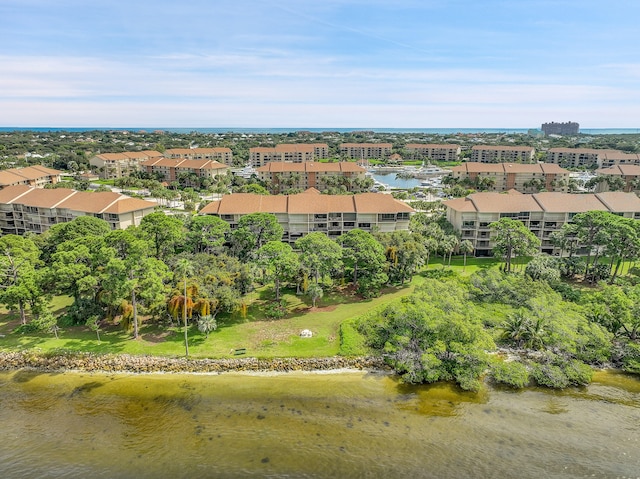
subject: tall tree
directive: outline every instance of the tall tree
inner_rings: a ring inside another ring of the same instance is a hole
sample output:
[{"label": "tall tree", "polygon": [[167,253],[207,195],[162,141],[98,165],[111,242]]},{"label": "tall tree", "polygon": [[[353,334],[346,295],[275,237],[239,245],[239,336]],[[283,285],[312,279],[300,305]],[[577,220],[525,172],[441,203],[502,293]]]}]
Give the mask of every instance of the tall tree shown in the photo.
[{"label": "tall tree", "polygon": [[230,226],[227,222],[216,216],[208,215],[198,215],[192,217],[188,223],[188,230],[186,236],[187,247],[195,254],[200,253],[212,253],[223,245],[230,230]]},{"label": "tall tree", "polygon": [[35,280],[36,270],[39,261],[40,251],[32,240],[17,235],[7,235],[0,238],[0,301],[7,305],[17,305],[20,313],[21,324],[26,324],[25,305],[33,294],[33,287],[29,285]]},{"label": "tall tree", "polygon": [[282,282],[293,278],[298,271],[300,262],[298,256],[289,244],[278,241],[269,241],[257,251],[257,263],[268,275],[274,282],[275,298],[277,302],[280,298],[280,291]]},{"label": "tall tree", "polygon": [[280,241],[284,231],[274,214],[266,213],[252,213],[241,217],[238,222],[237,228],[232,232],[231,237],[232,248],[239,259],[245,260],[253,256],[256,251],[265,244],[270,241]]},{"label": "tall tree", "polygon": [[[572,220],[576,228],[577,236],[580,244],[587,248],[587,255],[585,267],[585,279],[589,279],[593,276],[592,273],[593,265],[596,265],[605,245],[606,245],[609,239],[609,230],[616,216],[608,212],[602,211],[589,211],[574,216]],[[591,261],[593,254],[593,262]]]},{"label": "tall tree", "polygon": [[376,238],[370,233],[360,229],[354,229],[340,236],[338,240],[343,248],[343,261],[347,269],[351,272],[353,285],[361,293],[365,293],[366,296],[373,296],[377,294],[382,286],[387,283],[388,277],[385,272],[386,258],[384,252],[384,248]]},{"label": "tall tree", "polygon": [[342,248],[335,242],[321,232],[312,232],[297,240],[295,243],[296,248],[300,251],[300,263],[314,280],[315,284],[319,284],[319,279],[335,270],[339,270],[342,266]]},{"label": "tall tree", "polygon": [[463,252],[464,257],[463,262],[463,271],[465,271],[466,267],[467,259],[467,255],[473,253],[474,249],[473,243],[469,240],[463,240],[459,245],[459,249],[462,254]]},{"label": "tall tree", "polygon": [[69,222],[54,225],[42,235],[43,247],[43,258],[46,262],[61,243],[69,241],[91,237],[100,237],[105,235],[111,231],[109,223],[102,219],[91,216],[80,216]]},{"label": "tall tree", "polygon": [[411,279],[413,275],[424,263],[426,252],[421,235],[410,234],[408,231],[396,231],[389,233],[380,233],[375,236],[381,243],[385,249],[385,254],[387,261],[387,272],[389,281],[404,284],[404,282]]},{"label": "tall tree", "polygon": [[510,218],[501,218],[500,220],[489,225],[496,235],[495,239],[494,254],[503,258],[505,264],[504,269],[505,272],[511,272],[512,257],[530,254],[534,254],[540,246],[540,240],[532,233],[527,228],[521,221],[514,220]]},{"label": "tall tree", "polygon": [[104,271],[104,286],[107,293],[105,297],[112,303],[124,300],[130,301],[133,311],[133,333],[136,340],[139,336],[139,306],[143,305],[149,307],[155,304],[164,302],[165,296],[165,281],[171,276],[166,264],[152,257],[148,257],[144,242],[125,231],[118,234],[119,243],[119,253],[109,260]]},{"label": "tall tree", "polygon": [[193,274],[194,270],[192,263],[188,260],[184,258],[178,259],[175,269],[176,276],[181,277],[183,284],[183,319],[184,331],[185,351],[185,355],[188,359],[189,354],[188,341],[187,307],[187,277]]},{"label": "tall tree", "polygon": [[176,252],[176,247],[184,242],[185,236],[185,231],[183,222],[180,218],[173,216],[169,216],[162,212],[154,212],[144,217],[141,221],[139,229],[142,236],[151,242],[154,250],[154,257],[159,260],[165,260],[169,256]]}]

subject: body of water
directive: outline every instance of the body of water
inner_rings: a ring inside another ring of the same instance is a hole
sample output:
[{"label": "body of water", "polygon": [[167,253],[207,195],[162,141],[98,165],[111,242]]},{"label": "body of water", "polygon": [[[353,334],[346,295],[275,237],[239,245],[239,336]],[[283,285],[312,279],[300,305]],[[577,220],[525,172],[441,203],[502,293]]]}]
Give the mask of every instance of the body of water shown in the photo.
[{"label": "body of water", "polygon": [[414,178],[398,178],[395,173],[389,173],[387,174],[372,174],[371,177],[375,180],[388,186],[392,188],[409,189],[420,186],[423,180],[418,179]]},{"label": "body of water", "polygon": [[22,371],[0,373],[0,478],[204,478],[208,477],[337,478],[512,478],[637,477],[640,473],[640,380],[623,374],[597,373],[592,386],[560,391],[532,389],[516,392],[488,387],[479,393],[462,392],[450,385],[406,386],[385,374],[353,372],[319,374],[295,373],[276,375],[115,375],[74,373],[52,374]]}]

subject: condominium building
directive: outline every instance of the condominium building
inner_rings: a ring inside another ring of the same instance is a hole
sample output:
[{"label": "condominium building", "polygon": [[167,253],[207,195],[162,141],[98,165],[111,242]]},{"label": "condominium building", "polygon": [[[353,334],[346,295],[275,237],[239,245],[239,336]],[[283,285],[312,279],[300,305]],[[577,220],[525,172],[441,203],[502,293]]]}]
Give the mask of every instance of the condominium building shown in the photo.
[{"label": "condominium building", "polygon": [[162,157],[162,153],[152,150],[145,150],[145,151],[113,153],[104,153],[96,155],[89,160],[90,165],[96,168],[98,174],[101,179],[115,179],[129,176],[133,173],[137,173],[140,169],[141,162],[153,158],[158,158]]},{"label": "condominium building", "polygon": [[274,147],[254,147],[249,149],[250,157],[250,163],[252,167],[257,168],[265,165],[270,162],[284,162],[297,163],[308,162],[320,159],[325,159],[329,157],[329,149],[327,144],[321,143],[302,143],[298,144],[279,144]]},{"label": "condominium building", "polygon": [[488,225],[505,217],[522,221],[529,230],[541,240],[541,252],[551,254],[559,254],[559,249],[554,246],[550,239],[552,233],[571,220],[576,214],[594,210],[611,212],[626,217],[640,219],[640,198],[633,193],[615,192],[606,192],[594,194],[574,194],[554,192],[545,192],[533,194],[523,194],[511,189],[508,193],[485,192],[472,194],[464,198],[458,198],[445,201],[447,219],[461,235],[461,239],[471,241],[474,246],[476,256],[490,256],[495,245],[495,234]]},{"label": "condominium building", "polygon": [[521,163],[530,163],[534,161],[535,151],[534,147],[522,146],[501,146],[479,145],[472,146],[470,161],[474,162],[487,163],[512,162]]},{"label": "condominium building", "polygon": [[608,178],[620,178],[622,181],[622,191],[627,192],[633,192],[640,193],[640,165],[618,165],[599,169],[595,173],[603,179],[596,185],[596,192],[602,192],[611,190]]},{"label": "condominium building", "polygon": [[245,215],[258,212],[275,214],[284,231],[282,241],[292,242],[309,233],[317,231],[325,233],[331,237],[336,237],[350,230],[358,228],[367,231],[389,232],[408,229],[410,217],[415,211],[406,204],[395,199],[390,195],[378,193],[367,193],[352,195],[322,195],[315,189],[311,188],[303,193],[292,195],[262,195],[239,193],[223,196],[221,200],[213,202],[202,208],[198,214],[209,214],[218,216],[229,223],[232,229],[236,228],[241,217]]},{"label": "condominium building", "polygon": [[548,123],[544,123],[540,126],[545,135],[577,135],[579,132],[579,123],[575,122],[552,122]]},{"label": "condominium building", "polygon": [[141,168],[149,174],[157,176],[162,180],[168,182],[176,181],[182,179],[185,186],[197,186],[195,179],[209,178],[212,179],[219,175],[224,175],[230,172],[230,167],[226,165],[213,160],[201,159],[181,159],[157,158],[155,159],[150,159],[141,163]]},{"label": "condominium building", "polygon": [[390,143],[344,143],[339,145],[339,152],[342,157],[360,160],[363,159],[381,159],[388,158],[391,154],[393,145]]},{"label": "condominium building", "polygon": [[404,149],[410,154],[411,158],[428,160],[433,161],[457,161],[461,151],[461,146],[454,144],[427,144],[411,143],[406,145]]},{"label": "condominium building", "polygon": [[129,226],[138,225],[143,217],[153,212],[157,205],[151,202],[126,196],[112,192],[83,192],[65,188],[49,189],[40,189],[22,185],[6,187],[0,191],[0,229],[3,234],[15,234],[20,235],[28,232],[41,233],[49,229],[52,225],[71,221],[80,216],[92,216],[106,220],[110,225],[112,229],[125,229]]},{"label": "condominium building", "polygon": [[629,153],[616,150],[603,150],[603,152],[600,156],[600,160],[598,164],[601,168],[605,168],[617,165],[640,165],[640,154],[634,153]]},{"label": "condominium building", "polygon": [[21,185],[26,185],[41,188],[48,184],[57,184],[60,180],[61,172],[41,165],[37,165],[21,168],[8,169],[0,171],[0,189],[8,186]]},{"label": "condominium building", "polygon": [[580,168],[584,167],[589,168],[595,167],[604,168],[616,165],[640,165],[640,155],[633,153],[628,153],[616,150],[606,149],[572,148],[552,148],[547,151],[546,163],[554,163],[567,168]]},{"label": "condominium building", "polygon": [[227,147],[212,147],[210,148],[183,148],[169,149],[165,150],[164,155],[166,158],[175,159],[203,160],[212,160],[229,165],[231,165],[233,161],[233,157],[232,150]]},{"label": "condominium building", "polygon": [[353,162],[326,163],[312,162],[295,163],[275,162],[270,162],[256,170],[259,179],[269,185],[272,193],[277,193],[291,188],[305,190],[309,188],[315,188],[321,191],[330,187],[344,186],[347,191],[359,190],[361,185],[356,179],[362,180],[366,179],[366,170]]},{"label": "condominium building", "polygon": [[500,192],[515,189],[524,193],[531,193],[543,190],[562,192],[567,192],[570,172],[554,164],[544,164],[532,163],[528,164],[512,163],[488,163],[466,162],[451,169],[453,178],[473,185],[481,182],[486,190]]}]

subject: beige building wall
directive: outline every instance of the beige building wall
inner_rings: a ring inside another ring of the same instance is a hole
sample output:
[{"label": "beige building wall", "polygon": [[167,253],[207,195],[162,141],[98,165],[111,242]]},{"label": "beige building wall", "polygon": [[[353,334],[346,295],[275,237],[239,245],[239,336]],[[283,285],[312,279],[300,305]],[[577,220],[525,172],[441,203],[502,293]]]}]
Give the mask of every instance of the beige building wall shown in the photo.
[{"label": "beige building wall", "polygon": [[497,146],[477,145],[472,147],[470,161],[474,162],[485,163],[516,162],[514,163],[530,163],[534,161],[535,151],[534,147],[516,146]]}]

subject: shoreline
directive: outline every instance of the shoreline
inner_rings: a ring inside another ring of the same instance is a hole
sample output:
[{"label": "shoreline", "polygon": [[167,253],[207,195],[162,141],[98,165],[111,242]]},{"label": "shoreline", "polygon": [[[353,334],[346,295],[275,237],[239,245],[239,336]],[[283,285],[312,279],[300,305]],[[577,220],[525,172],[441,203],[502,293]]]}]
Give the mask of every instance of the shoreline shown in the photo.
[{"label": "shoreline", "polygon": [[86,372],[147,374],[147,373],[214,374],[229,372],[266,373],[309,372],[352,371],[391,371],[380,357],[360,357],[348,358],[339,356],[319,358],[283,358],[261,359],[253,357],[218,359],[192,359],[157,356],[139,356],[124,354],[67,353],[43,354],[30,351],[0,352],[0,371],[11,371],[25,369],[46,372],[69,372],[73,371]]}]

